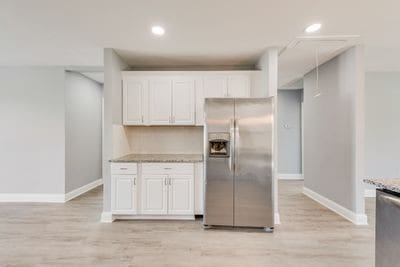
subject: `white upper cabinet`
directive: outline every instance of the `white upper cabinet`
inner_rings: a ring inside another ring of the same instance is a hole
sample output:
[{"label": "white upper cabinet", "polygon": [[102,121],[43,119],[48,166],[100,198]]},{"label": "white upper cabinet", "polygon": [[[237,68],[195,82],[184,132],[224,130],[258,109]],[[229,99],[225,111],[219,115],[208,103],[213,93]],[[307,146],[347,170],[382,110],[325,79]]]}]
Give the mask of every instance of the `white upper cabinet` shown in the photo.
[{"label": "white upper cabinet", "polygon": [[178,78],[173,80],[172,101],[172,124],[179,125],[195,125],[195,107],[194,103],[195,91],[195,79],[190,79]]},{"label": "white upper cabinet", "polygon": [[225,97],[240,98],[250,97],[250,93],[253,87],[258,85],[255,72],[247,71],[205,71],[193,72],[185,71],[175,72],[146,71],[142,72],[123,72],[123,121],[124,125],[204,125],[204,98],[221,98]]},{"label": "white upper cabinet", "polygon": [[147,112],[148,105],[147,104],[147,88],[148,84],[147,80],[130,78],[124,80],[123,85],[123,121],[124,125],[142,125],[146,124],[148,119]]},{"label": "white upper cabinet", "polygon": [[203,79],[203,88],[204,98],[220,98],[227,97],[227,76],[225,75],[217,75],[213,74],[215,75],[205,75]]},{"label": "white upper cabinet", "polygon": [[228,81],[228,84],[227,89],[228,87],[227,97],[242,98],[249,97],[250,95],[250,79],[249,75],[231,75],[227,77]]},{"label": "white upper cabinet", "polygon": [[171,115],[172,103],[172,79],[164,78],[166,79],[155,78],[150,81],[149,104],[149,108],[150,112],[149,117],[149,125],[168,125],[172,123]]}]

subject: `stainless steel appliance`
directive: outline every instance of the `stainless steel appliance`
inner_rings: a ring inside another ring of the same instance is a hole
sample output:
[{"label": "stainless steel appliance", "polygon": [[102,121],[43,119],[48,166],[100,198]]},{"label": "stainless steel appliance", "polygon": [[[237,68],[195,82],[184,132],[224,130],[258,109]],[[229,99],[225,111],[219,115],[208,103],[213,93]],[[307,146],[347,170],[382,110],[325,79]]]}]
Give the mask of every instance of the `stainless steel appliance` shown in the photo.
[{"label": "stainless steel appliance", "polygon": [[272,163],[273,127],[274,123],[273,112],[273,98],[243,98],[238,99],[226,98],[211,98],[205,100],[205,126],[204,130],[205,146],[205,210],[203,223],[205,227],[218,226],[251,227],[262,227],[272,232],[274,219],[272,189]]},{"label": "stainless steel appliance", "polygon": [[400,264],[399,260],[400,246],[400,194],[395,192],[381,189],[376,189],[376,225],[375,264],[376,267],[386,267],[399,266]]}]

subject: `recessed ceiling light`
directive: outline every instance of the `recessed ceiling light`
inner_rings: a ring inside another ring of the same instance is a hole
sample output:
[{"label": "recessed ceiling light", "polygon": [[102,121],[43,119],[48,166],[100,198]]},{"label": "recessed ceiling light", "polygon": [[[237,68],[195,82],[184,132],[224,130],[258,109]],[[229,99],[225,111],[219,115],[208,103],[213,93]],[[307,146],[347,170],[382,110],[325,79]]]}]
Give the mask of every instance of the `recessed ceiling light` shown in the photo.
[{"label": "recessed ceiling light", "polygon": [[307,33],[313,33],[319,31],[322,25],[320,24],[322,23],[315,23],[310,25],[305,29],[306,34]]},{"label": "recessed ceiling light", "polygon": [[153,26],[151,29],[153,34],[157,36],[161,36],[164,35],[165,31],[165,29],[163,27],[159,26]]}]

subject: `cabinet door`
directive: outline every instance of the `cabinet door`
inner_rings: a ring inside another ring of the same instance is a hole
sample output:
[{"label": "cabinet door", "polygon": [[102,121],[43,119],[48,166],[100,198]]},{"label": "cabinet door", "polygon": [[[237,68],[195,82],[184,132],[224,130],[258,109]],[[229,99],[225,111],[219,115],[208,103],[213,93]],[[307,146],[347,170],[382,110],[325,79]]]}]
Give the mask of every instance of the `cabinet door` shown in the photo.
[{"label": "cabinet door", "polygon": [[150,82],[150,93],[149,100],[150,110],[149,121],[151,125],[169,125],[171,122],[172,97],[172,79],[152,79]]},{"label": "cabinet door", "polygon": [[166,175],[149,175],[143,174],[141,180],[142,188],[141,193],[142,199],[141,203],[142,203],[141,213],[151,215],[158,215],[167,214],[168,209],[167,208],[167,202],[168,200],[167,195],[168,193],[167,188],[168,188]]},{"label": "cabinet door", "polygon": [[211,98],[226,97],[227,95],[227,76],[225,75],[208,75],[204,77],[203,82],[203,88],[204,98]]},{"label": "cabinet door", "polygon": [[124,125],[141,125],[145,124],[145,120],[148,119],[144,117],[148,114],[145,111],[148,105],[147,106],[145,95],[147,92],[147,80],[135,79],[128,78],[123,81],[123,121]]},{"label": "cabinet door", "polygon": [[194,94],[194,79],[174,79],[173,83],[172,96],[172,123],[175,125],[195,125],[195,117]]},{"label": "cabinet door", "polygon": [[169,189],[168,214],[173,215],[194,215],[194,185],[193,183],[194,179],[193,175],[169,175]]},{"label": "cabinet door", "polygon": [[136,182],[137,178],[136,175],[130,176],[132,175],[112,175],[112,209],[114,214],[136,214],[137,210],[136,191]]},{"label": "cabinet door", "polygon": [[200,163],[195,163],[195,167],[194,192],[195,204],[195,208],[194,210],[196,215],[203,215],[204,197],[204,166],[202,162],[198,162]]},{"label": "cabinet door", "polygon": [[247,75],[232,75],[228,77],[228,97],[232,97],[236,98],[243,97],[249,97],[250,85],[250,77]]}]

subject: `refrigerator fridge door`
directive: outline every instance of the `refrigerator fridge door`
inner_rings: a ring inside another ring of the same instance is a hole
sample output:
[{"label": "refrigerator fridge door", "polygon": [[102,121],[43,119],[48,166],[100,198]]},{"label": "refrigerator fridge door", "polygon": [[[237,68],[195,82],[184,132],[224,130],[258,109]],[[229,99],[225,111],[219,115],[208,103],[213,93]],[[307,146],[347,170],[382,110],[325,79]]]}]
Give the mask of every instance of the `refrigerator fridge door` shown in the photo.
[{"label": "refrigerator fridge door", "polygon": [[262,98],[258,99],[235,99],[235,149],[234,206],[234,226],[260,227],[265,227],[269,228],[274,226],[273,221],[272,173],[273,116],[273,98]]},{"label": "refrigerator fridge door", "polygon": [[233,176],[234,142],[233,137],[234,99],[205,99],[205,122],[204,137],[205,149],[204,153],[205,157],[205,200],[204,225],[229,226],[233,226]]},{"label": "refrigerator fridge door", "polygon": [[399,226],[400,218],[400,194],[380,189],[376,190],[376,219],[375,230],[375,267],[386,267],[399,266],[400,238],[400,230]]}]

